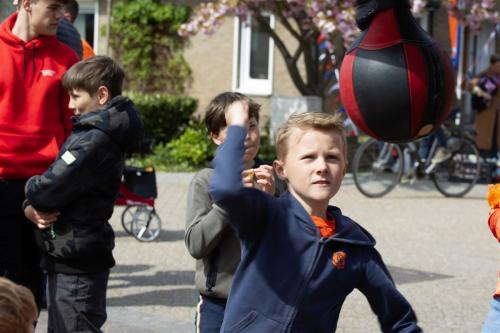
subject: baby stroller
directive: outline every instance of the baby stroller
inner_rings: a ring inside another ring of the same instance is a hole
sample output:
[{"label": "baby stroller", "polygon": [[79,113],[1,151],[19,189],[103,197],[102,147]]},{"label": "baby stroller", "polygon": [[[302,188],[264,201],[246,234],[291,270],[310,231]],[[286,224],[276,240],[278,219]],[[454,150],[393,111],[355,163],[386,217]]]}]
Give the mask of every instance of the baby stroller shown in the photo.
[{"label": "baby stroller", "polygon": [[[156,175],[153,167],[147,167],[143,168],[139,167],[125,166],[119,190],[119,195],[115,202],[116,206],[126,206],[121,216],[121,223],[125,231],[140,241],[148,242],[156,239],[160,233],[161,229],[161,220],[155,211],[154,202],[157,195]],[[147,142],[141,149],[141,155],[150,151],[151,142]]]}]

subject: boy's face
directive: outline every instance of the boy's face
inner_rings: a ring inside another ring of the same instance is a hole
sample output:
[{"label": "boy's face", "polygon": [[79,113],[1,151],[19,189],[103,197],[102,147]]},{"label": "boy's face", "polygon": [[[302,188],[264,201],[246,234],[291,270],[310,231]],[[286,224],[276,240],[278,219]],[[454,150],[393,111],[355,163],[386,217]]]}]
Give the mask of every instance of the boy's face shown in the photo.
[{"label": "boy's face", "polygon": [[[244,143],[245,147],[244,162],[248,162],[253,161],[257,154],[260,146],[260,131],[257,120],[254,118],[250,118],[249,123],[249,127],[246,138]],[[218,134],[211,134],[211,139],[217,146],[223,143],[226,137],[227,131],[227,126],[222,128],[221,128]]]},{"label": "boy's face", "polygon": [[33,32],[38,35],[55,35],[60,20],[63,16],[63,3],[59,0],[40,0],[36,1],[30,0],[23,0],[24,9],[30,14],[30,27]]},{"label": "boy's face", "polygon": [[87,92],[83,90],[79,89],[74,89],[69,92],[70,97],[69,108],[74,110],[74,114],[78,116],[83,115],[87,113],[95,111],[102,106],[99,97],[97,93],[92,96]]},{"label": "boy's face", "polygon": [[286,180],[290,191],[301,203],[310,214],[324,214],[329,201],[338,191],[346,170],[346,160],[344,143],[340,134],[336,132],[311,129],[294,128],[288,139],[287,146],[287,153],[283,161],[275,161],[276,171],[280,178]]}]

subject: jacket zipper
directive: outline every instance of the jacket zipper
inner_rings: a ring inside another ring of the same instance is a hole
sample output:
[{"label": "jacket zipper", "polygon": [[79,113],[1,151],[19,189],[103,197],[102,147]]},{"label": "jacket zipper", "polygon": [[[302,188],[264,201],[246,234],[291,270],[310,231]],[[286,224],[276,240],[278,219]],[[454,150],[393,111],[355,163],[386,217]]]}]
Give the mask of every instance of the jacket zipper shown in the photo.
[{"label": "jacket zipper", "polygon": [[[314,273],[318,260],[319,256],[320,248],[322,245],[322,239],[320,238],[315,249],[315,253],[314,258],[311,265],[311,268],[308,273],[304,282],[305,287],[302,292],[300,296],[297,298],[297,302],[295,304],[295,308],[293,311],[286,329],[285,330],[286,333],[290,333],[295,319],[298,311],[298,307],[302,302],[308,289],[307,284],[311,278],[313,273]],[[318,233],[317,231],[318,235],[319,237],[319,231]]]}]

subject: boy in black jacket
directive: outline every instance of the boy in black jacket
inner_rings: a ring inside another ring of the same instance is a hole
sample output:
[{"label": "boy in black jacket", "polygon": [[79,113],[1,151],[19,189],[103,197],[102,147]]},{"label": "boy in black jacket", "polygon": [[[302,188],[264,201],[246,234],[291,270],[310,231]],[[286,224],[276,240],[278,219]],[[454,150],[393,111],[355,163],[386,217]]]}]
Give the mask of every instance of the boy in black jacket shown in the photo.
[{"label": "boy in black jacket", "polygon": [[118,64],[109,57],[97,56],[75,64],[65,74],[62,81],[64,87],[70,93],[70,108],[74,109],[73,131],[64,144],[57,158],[44,174],[30,178],[25,187],[26,200],[24,204],[25,215],[39,227],[36,235],[37,243],[43,253],[41,265],[48,275],[48,332],[97,332],[106,320],[106,291],[110,268],[115,264],[112,252],[114,245],[114,233],[108,221],[112,214],[115,199],[118,193],[124,162],[124,152],[140,145],[143,133],[143,125],[135,108],[129,99],[120,96],[124,73]]}]

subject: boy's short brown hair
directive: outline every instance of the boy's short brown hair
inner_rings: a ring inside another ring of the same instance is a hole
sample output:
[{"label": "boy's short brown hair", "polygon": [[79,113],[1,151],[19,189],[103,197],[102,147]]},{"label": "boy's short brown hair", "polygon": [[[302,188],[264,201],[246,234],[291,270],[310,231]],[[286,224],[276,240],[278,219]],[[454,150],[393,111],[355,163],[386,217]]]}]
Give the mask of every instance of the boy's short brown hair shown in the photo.
[{"label": "boy's short brown hair", "polygon": [[87,92],[92,96],[97,92],[100,86],[104,86],[108,88],[110,94],[110,98],[121,95],[124,76],[124,72],[120,65],[110,57],[104,56],[96,56],[83,60],[73,65],[64,75],[62,79],[62,84],[65,89],[69,91],[76,89],[80,89]]},{"label": "boy's short brown hair", "polygon": [[33,325],[38,315],[38,311],[34,299],[33,294],[25,287],[17,284],[5,278],[0,277],[0,333],[25,333],[27,328],[31,325]]},{"label": "boy's short brown hair", "polygon": [[254,118],[259,122],[259,113],[261,105],[254,102],[248,97],[246,95],[236,92],[224,92],[213,98],[206,109],[205,118],[205,123],[208,133],[219,134],[220,130],[226,126],[225,112],[231,104],[237,101],[246,101],[249,106],[249,118]]},{"label": "boy's short brown hair", "polygon": [[334,131],[341,135],[344,146],[344,155],[347,156],[347,143],[345,135],[345,129],[342,117],[338,114],[332,114],[321,112],[307,112],[303,113],[295,113],[291,115],[285,123],[280,126],[276,134],[276,152],[278,160],[282,160],[286,157],[288,146],[288,139],[294,128],[295,129],[311,129],[329,131]]}]

